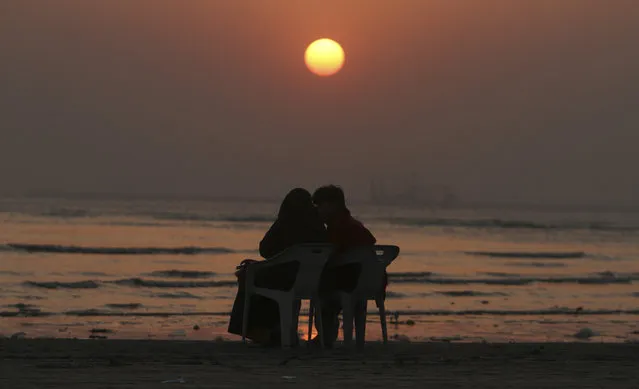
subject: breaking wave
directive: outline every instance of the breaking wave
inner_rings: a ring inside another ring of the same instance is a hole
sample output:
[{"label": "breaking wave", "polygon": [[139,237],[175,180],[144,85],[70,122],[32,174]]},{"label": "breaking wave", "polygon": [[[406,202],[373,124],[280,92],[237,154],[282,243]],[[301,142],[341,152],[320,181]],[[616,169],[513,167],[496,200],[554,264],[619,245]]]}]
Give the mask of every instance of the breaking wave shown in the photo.
[{"label": "breaking wave", "polygon": [[121,286],[157,288],[205,288],[228,287],[237,285],[237,282],[233,280],[209,281],[168,281],[152,280],[140,278],[130,278],[111,281],[88,280],[72,282],[46,281],[41,282],[31,281],[26,281],[23,283],[25,286],[48,289],[95,289],[105,284],[113,284]]},{"label": "breaking wave", "polygon": [[99,287],[100,283],[95,281],[87,280],[89,281],[65,282],[59,282],[55,281],[49,282],[45,282],[25,281],[24,285],[33,287],[49,289],[95,289]]},{"label": "breaking wave", "polygon": [[129,279],[125,279],[113,281],[109,281],[109,283],[125,286],[156,288],[206,288],[225,287],[236,286],[238,281],[233,280],[211,281],[168,281],[150,280],[139,278],[131,278]]},{"label": "breaking wave", "polygon": [[133,310],[138,309],[143,307],[143,304],[139,303],[111,303],[109,304],[105,304],[105,307],[115,309],[120,309]]},{"label": "breaking wave", "polygon": [[519,274],[510,273],[502,272],[479,272],[476,274],[481,274],[492,277],[505,277],[503,278],[521,277],[521,275]]},{"label": "breaking wave", "polygon": [[386,291],[386,299],[399,299],[408,297],[410,295],[403,293],[390,291]]},{"label": "breaking wave", "polygon": [[393,273],[388,273],[388,277],[392,279],[400,278],[413,277],[421,277],[426,278],[436,276],[436,273],[432,272],[395,272]]},{"label": "breaking wave", "polygon": [[161,298],[176,299],[202,299],[202,297],[183,291],[175,291],[177,292],[172,292],[160,293],[154,294],[153,297]]},{"label": "breaking wave", "polygon": [[55,313],[47,312],[43,312],[39,310],[28,311],[24,311],[22,310],[20,311],[0,311],[0,317],[44,317],[56,315]]},{"label": "breaking wave", "polygon": [[409,284],[428,284],[451,285],[471,285],[476,284],[514,286],[527,285],[539,283],[558,284],[584,284],[595,285],[618,284],[630,284],[639,280],[639,274],[619,275],[606,272],[594,276],[570,277],[520,277],[513,275],[507,278],[451,278],[435,277],[421,273],[392,273],[388,275],[392,283]]},{"label": "breaking wave", "polygon": [[393,282],[408,284],[410,283],[417,284],[461,285],[471,285],[476,284],[489,285],[520,286],[540,283],[557,284],[587,284],[591,285],[624,284],[630,284],[639,279],[630,277],[624,278],[616,278],[612,279],[580,277],[563,277],[561,278],[524,278],[502,279],[434,279],[412,278],[406,278],[394,280]]},{"label": "breaking wave", "polygon": [[566,263],[556,262],[511,262],[506,264],[506,266],[526,267],[543,268],[555,268],[566,267]]},{"label": "breaking wave", "polygon": [[515,220],[493,219],[489,218],[483,219],[464,219],[442,218],[425,218],[421,219],[407,218],[392,218],[387,220],[392,224],[413,226],[418,227],[442,227],[483,228],[520,229],[553,230],[591,230],[624,232],[639,231],[639,226],[626,226],[595,222],[575,223],[541,223],[523,220]]},{"label": "breaking wave", "polygon": [[203,247],[178,247],[174,248],[148,247],[90,247],[70,246],[46,244],[31,244],[9,243],[4,245],[5,249],[20,251],[31,253],[54,253],[77,254],[114,255],[154,255],[163,254],[176,255],[181,254],[185,255],[208,254],[228,254],[236,252],[231,249],[223,247],[201,248]]},{"label": "breaking wave", "polygon": [[148,274],[149,276],[161,278],[180,278],[193,279],[210,278],[215,277],[216,273],[208,271],[184,270],[177,270],[173,269],[171,270],[154,271]]},{"label": "breaking wave", "polygon": [[584,252],[498,252],[479,251],[475,252],[465,252],[466,255],[491,257],[496,258],[517,258],[530,259],[534,258],[545,259],[573,259],[584,258],[587,254]]},{"label": "breaking wave", "polygon": [[[483,292],[468,290],[461,291],[437,291],[431,294],[438,295],[452,297],[504,297],[509,295],[507,293],[497,292]],[[425,296],[429,296],[430,294],[424,294]]]}]

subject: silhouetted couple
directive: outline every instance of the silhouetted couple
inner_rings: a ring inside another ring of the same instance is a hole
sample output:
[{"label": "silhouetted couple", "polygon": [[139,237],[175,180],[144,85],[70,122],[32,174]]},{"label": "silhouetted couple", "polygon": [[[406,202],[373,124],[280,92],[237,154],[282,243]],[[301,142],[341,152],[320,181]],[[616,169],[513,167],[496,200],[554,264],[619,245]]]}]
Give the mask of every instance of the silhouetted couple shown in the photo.
[{"label": "silhouetted couple", "polygon": [[[342,189],[333,185],[319,187],[312,196],[306,189],[297,188],[288,193],[281,205],[277,219],[260,242],[260,255],[267,260],[277,254],[294,245],[305,243],[331,243],[334,247],[334,253],[328,263],[339,261],[340,254],[353,247],[358,246],[374,245],[376,240],[369,230],[353,217],[347,207]],[[323,338],[326,347],[331,347],[338,336],[340,303],[329,298],[335,290],[352,291],[356,285],[360,269],[356,264],[346,266],[326,268],[321,275],[322,315]],[[247,337],[258,343],[275,346],[280,344],[279,309],[276,302],[261,296],[252,296]],[[294,284],[299,266],[296,261],[264,269],[256,275],[255,284],[259,287],[282,290],[290,290]],[[239,265],[237,273],[239,285],[230,320],[228,332],[241,335],[244,300],[244,270],[253,260],[245,260]],[[300,303],[297,301],[296,314],[299,314]],[[296,332],[294,339],[298,339]]]}]

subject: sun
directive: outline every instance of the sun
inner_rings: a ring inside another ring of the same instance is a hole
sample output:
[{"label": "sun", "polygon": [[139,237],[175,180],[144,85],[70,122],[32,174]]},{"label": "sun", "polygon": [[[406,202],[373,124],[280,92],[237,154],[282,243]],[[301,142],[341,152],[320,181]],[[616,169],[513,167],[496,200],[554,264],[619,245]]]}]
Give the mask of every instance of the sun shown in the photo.
[{"label": "sun", "polygon": [[333,40],[324,38],[315,41],[307,47],[304,58],[306,65],[310,71],[320,76],[330,76],[340,71],[344,64],[345,58],[345,54],[340,44]]}]

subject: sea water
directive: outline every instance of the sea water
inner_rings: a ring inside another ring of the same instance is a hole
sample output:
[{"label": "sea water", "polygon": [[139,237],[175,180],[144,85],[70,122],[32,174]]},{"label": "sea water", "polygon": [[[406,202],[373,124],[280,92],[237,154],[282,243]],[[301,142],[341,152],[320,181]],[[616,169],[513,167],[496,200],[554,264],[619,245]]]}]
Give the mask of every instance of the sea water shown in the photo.
[{"label": "sea water", "polygon": [[[23,331],[28,337],[66,337],[238,339],[225,331],[236,290],[235,267],[243,258],[258,258],[257,245],[274,218],[280,204],[268,202],[250,202],[120,199],[6,198],[0,201],[0,334],[7,336]],[[591,341],[636,341],[639,337],[639,211],[561,210],[548,211],[493,207],[454,209],[378,206],[351,204],[352,214],[366,224],[381,244],[393,244],[401,247],[401,254],[389,269],[390,284],[386,304],[391,338],[419,340],[438,339],[468,341],[575,341],[575,334],[588,327]],[[368,339],[378,339],[381,333],[375,304],[369,304]],[[306,328],[302,319],[299,330]]]}]

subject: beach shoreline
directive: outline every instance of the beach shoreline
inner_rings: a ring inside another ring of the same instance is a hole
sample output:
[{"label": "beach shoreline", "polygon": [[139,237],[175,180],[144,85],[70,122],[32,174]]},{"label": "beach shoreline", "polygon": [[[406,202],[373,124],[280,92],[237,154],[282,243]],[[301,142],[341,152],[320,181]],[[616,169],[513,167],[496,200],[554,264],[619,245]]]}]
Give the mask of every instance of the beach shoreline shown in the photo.
[{"label": "beach shoreline", "polygon": [[268,388],[296,385],[313,388],[388,387],[467,387],[482,388],[503,387],[534,388],[579,387],[638,388],[636,369],[639,364],[639,344],[579,343],[468,343],[435,342],[427,343],[392,342],[385,346],[378,342],[368,342],[363,352],[349,349],[340,344],[333,350],[313,350],[302,347],[295,349],[269,349],[234,341],[143,340],[4,339],[0,339],[0,386],[4,388],[33,388],[54,387],[77,388],[150,388],[165,384],[193,388],[240,388],[257,385]]}]

